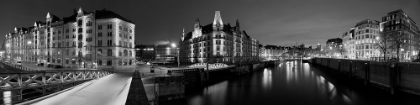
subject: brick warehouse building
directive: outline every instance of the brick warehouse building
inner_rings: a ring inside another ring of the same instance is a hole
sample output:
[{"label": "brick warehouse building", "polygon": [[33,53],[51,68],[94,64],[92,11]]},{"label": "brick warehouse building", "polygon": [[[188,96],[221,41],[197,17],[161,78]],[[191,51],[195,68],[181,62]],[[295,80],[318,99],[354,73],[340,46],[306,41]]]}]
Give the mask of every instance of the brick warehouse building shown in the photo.
[{"label": "brick warehouse building", "polygon": [[119,15],[109,10],[95,10],[92,12],[86,12],[80,7],[78,11],[74,10],[74,13],[68,17],[60,18],[52,14],[48,13],[46,17],[46,22],[36,21],[32,27],[16,28],[13,33],[6,34],[6,58],[13,60],[18,60],[36,63],[43,63],[57,65],[61,65],[65,67],[77,67],[86,68],[109,67],[133,65],[135,60],[134,45],[135,31],[134,33],[135,24]]},{"label": "brick warehouse building", "polygon": [[201,25],[199,20],[196,18],[193,31],[187,33],[186,35],[184,32],[179,43],[180,47],[180,53],[179,58],[181,63],[201,63],[205,62],[216,63],[240,63],[258,61],[260,53],[259,48],[259,41],[255,39],[250,37],[245,31],[240,30],[239,20],[236,21],[236,26],[233,27],[229,24],[224,24],[220,15],[220,11],[215,11],[215,17],[213,23],[208,24],[204,26]]}]

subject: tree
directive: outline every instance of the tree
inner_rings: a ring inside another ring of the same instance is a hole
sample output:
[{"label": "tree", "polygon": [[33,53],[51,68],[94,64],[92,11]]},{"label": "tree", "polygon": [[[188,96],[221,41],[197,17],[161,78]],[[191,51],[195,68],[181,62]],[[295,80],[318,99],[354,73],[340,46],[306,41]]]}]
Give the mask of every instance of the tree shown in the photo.
[{"label": "tree", "polygon": [[387,51],[390,49],[390,45],[392,45],[390,43],[391,39],[390,41],[391,37],[390,36],[385,34],[386,33],[380,32],[379,37],[377,37],[377,38],[379,42],[375,45],[377,49],[378,49],[382,52],[384,61],[386,58]]},{"label": "tree", "polygon": [[409,40],[408,38],[408,34],[404,32],[398,31],[391,31],[384,34],[389,37],[390,37],[389,39],[390,45],[390,49],[393,49],[391,50],[396,51],[397,61],[401,60],[400,59],[400,56],[401,48],[403,48],[407,45],[408,45]]}]

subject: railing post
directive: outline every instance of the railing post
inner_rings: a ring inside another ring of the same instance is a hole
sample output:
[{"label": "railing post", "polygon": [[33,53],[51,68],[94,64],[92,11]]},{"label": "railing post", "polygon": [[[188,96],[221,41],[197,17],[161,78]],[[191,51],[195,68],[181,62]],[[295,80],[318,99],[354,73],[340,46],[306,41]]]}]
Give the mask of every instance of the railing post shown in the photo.
[{"label": "railing post", "polygon": [[370,69],[369,65],[371,65],[367,62],[363,64],[366,64],[364,65],[365,67],[365,85],[369,85],[370,81]]},{"label": "railing post", "polygon": [[397,70],[398,66],[396,63],[392,63],[390,68],[389,71],[389,77],[390,91],[392,95],[395,94],[395,90],[396,76],[395,74]]}]

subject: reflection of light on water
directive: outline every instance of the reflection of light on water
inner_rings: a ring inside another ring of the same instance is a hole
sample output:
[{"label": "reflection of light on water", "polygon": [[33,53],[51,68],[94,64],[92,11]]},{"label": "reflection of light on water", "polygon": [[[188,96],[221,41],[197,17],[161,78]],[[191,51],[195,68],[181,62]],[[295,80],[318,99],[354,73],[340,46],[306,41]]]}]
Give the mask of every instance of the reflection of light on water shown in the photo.
[{"label": "reflection of light on water", "polygon": [[303,63],[303,68],[305,77],[309,77],[310,70],[309,69],[309,65],[310,64],[306,63],[304,65]]},{"label": "reflection of light on water", "polygon": [[328,82],[328,85],[329,91],[332,91],[335,87],[332,83]]},{"label": "reflection of light on water", "polygon": [[[210,86],[206,88],[205,89],[203,94],[210,97],[210,102],[214,102],[214,104],[218,105],[222,105],[223,103],[221,102],[225,102],[227,92],[228,88],[227,90],[228,85],[228,81],[226,79],[226,81]],[[197,101],[203,101],[201,100],[194,100]],[[199,103],[203,103],[201,102],[196,102]]]},{"label": "reflection of light on water", "polygon": [[291,80],[292,76],[291,63],[287,62],[288,64],[286,66],[286,78],[288,84]]},{"label": "reflection of light on water", "polygon": [[198,96],[193,97],[189,103],[191,104],[189,105],[202,105],[203,103],[202,96],[196,95]]},{"label": "reflection of light on water", "polygon": [[332,83],[328,82],[327,81],[328,86],[327,84],[330,94],[331,94],[330,99],[334,99],[334,98],[336,95],[337,94],[336,91],[335,87]]},{"label": "reflection of light on water", "polygon": [[11,91],[4,91],[3,93],[3,97],[4,105],[12,105],[11,102],[12,104],[12,99],[11,98],[12,94]]},{"label": "reflection of light on water", "polygon": [[272,71],[265,68],[263,74],[263,87],[266,88],[271,88],[272,84]]},{"label": "reflection of light on water", "polygon": [[347,96],[343,94],[343,98],[344,102],[348,103],[346,104],[351,104],[352,102]]}]

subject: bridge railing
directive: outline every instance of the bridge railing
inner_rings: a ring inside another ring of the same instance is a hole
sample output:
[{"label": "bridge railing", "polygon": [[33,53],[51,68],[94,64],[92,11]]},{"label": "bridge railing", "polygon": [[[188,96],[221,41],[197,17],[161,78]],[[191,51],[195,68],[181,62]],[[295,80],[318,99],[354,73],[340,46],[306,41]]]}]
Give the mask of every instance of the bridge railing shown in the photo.
[{"label": "bridge railing", "polygon": [[36,98],[41,96],[46,95],[77,85],[86,81],[103,77],[112,73],[112,72],[100,70],[70,70],[64,71],[53,70],[49,71],[28,72],[14,73],[0,73],[0,96],[4,99],[0,100],[0,104],[13,104]]},{"label": "bridge railing", "polygon": [[107,71],[95,70],[73,70],[71,71],[46,71],[36,72],[14,73],[0,73],[0,89],[4,90],[8,90],[18,88],[26,88],[56,84],[68,82],[72,82],[82,80],[87,80],[100,78],[102,77],[110,74],[111,73]]}]

